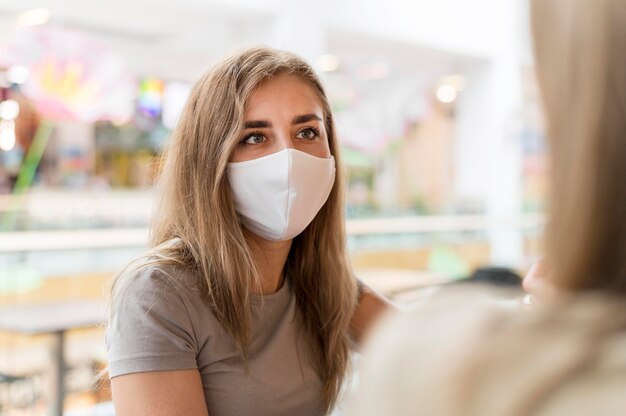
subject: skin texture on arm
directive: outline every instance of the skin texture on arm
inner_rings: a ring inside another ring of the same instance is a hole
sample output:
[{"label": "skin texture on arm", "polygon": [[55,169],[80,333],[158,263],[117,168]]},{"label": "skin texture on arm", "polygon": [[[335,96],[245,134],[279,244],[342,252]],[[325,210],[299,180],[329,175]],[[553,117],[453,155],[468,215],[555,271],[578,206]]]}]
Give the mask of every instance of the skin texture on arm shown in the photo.
[{"label": "skin texture on arm", "polygon": [[200,375],[197,369],[189,370],[161,371],[136,373],[119,376],[111,379],[111,387],[116,416],[198,416],[208,416]]},{"label": "skin texture on arm", "polygon": [[379,319],[387,313],[397,308],[386,298],[381,294],[359,281],[359,303],[352,317],[350,325],[350,331],[353,339],[359,347],[366,338],[371,329],[375,327]]}]

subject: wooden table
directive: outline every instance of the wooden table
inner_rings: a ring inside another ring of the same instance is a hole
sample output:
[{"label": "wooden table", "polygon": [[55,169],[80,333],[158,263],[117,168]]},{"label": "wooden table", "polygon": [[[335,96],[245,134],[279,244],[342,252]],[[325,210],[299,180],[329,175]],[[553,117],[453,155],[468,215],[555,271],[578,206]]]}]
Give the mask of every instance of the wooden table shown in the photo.
[{"label": "wooden table", "polygon": [[381,268],[370,268],[366,269],[355,270],[355,275],[365,283],[374,289],[390,296],[417,289],[443,283],[450,282],[449,278],[443,275],[430,272],[405,269]]},{"label": "wooden table", "polygon": [[63,415],[63,406],[65,395],[65,374],[66,364],[64,352],[65,334],[70,330],[97,326],[105,321],[105,307],[103,302],[94,300],[71,300],[61,302],[23,306],[18,306],[0,309],[0,331],[31,335],[49,334],[54,338],[51,347],[51,399],[49,415],[58,416]]}]

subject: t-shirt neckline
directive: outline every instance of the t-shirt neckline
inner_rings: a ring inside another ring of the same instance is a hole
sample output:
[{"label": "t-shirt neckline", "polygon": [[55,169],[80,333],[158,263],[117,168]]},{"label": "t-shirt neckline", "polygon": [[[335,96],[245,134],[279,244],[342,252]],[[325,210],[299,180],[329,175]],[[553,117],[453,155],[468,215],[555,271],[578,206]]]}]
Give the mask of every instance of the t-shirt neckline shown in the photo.
[{"label": "t-shirt neckline", "polygon": [[264,295],[255,293],[251,294],[250,298],[252,303],[263,303],[274,302],[284,297],[289,291],[290,284],[289,280],[287,276],[284,277],[282,286],[274,293]]}]

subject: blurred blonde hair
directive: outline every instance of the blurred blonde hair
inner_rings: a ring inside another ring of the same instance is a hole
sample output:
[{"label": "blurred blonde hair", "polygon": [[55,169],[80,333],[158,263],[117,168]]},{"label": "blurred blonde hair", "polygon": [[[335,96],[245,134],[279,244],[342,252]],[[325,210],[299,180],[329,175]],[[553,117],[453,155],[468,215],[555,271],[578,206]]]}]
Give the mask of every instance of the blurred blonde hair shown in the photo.
[{"label": "blurred blonde hair", "polygon": [[[323,399],[328,410],[332,408],[349,365],[350,340],[348,333],[349,323],[357,301],[356,285],[345,249],[343,174],[331,110],[322,85],[310,66],[300,58],[290,53],[259,47],[244,50],[225,59],[201,77],[192,90],[165,154],[163,168],[158,186],[159,201],[151,232],[151,251],[136,262],[135,272],[146,267],[172,264],[194,271],[199,278],[198,285],[219,322],[232,336],[244,356],[250,333],[250,289],[260,290],[260,278],[235,209],[226,171],[229,160],[238,143],[243,127],[245,106],[248,99],[264,80],[282,73],[289,73],[299,77],[316,91],[323,109],[330,150],[338,166],[334,185],[328,200],[306,230],[294,239],[286,266],[286,272],[294,292],[305,335],[310,338],[315,366],[324,384]],[[123,286],[116,283],[112,291],[112,300]],[[120,274],[128,279],[134,274],[127,271]]]},{"label": "blurred blonde hair", "polygon": [[531,9],[537,72],[545,110],[551,155],[552,175],[550,207],[550,223],[547,233],[547,251],[555,283],[561,288],[573,291],[603,289],[626,295],[626,0],[531,0]]}]

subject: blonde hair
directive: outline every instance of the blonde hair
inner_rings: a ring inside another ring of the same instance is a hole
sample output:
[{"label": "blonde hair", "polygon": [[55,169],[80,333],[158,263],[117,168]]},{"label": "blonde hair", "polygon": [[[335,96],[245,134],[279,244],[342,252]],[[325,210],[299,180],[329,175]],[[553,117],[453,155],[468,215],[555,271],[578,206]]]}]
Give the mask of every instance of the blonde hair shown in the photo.
[{"label": "blonde hair", "polygon": [[550,207],[550,223],[547,233],[547,249],[555,283],[561,288],[575,291],[603,289],[626,295],[626,0],[532,0],[532,23],[538,80],[541,88],[546,117],[551,154],[552,176]]},{"label": "blonde hair", "polygon": [[[357,299],[355,280],[351,272],[345,247],[343,174],[332,115],[323,87],[311,67],[300,58],[290,53],[259,47],[244,50],[225,59],[201,77],[194,86],[167,149],[158,187],[159,201],[151,232],[151,251],[141,259],[137,268],[159,265],[173,264],[193,271],[198,277],[198,284],[213,313],[224,329],[230,333],[244,356],[250,333],[250,289],[260,288],[259,276],[235,209],[225,170],[243,129],[243,117],[247,100],[263,81],[282,73],[297,75],[315,90],[323,107],[325,124],[331,152],[338,166],[334,186],[326,203],[306,230],[294,239],[285,268],[295,295],[304,333],[311,341],[314,364],[324,385],[323,398],[328,412],[334,404],[349,365],[350,343],[348,327]],[[134,275],[125,271],[124,276]]]}]

